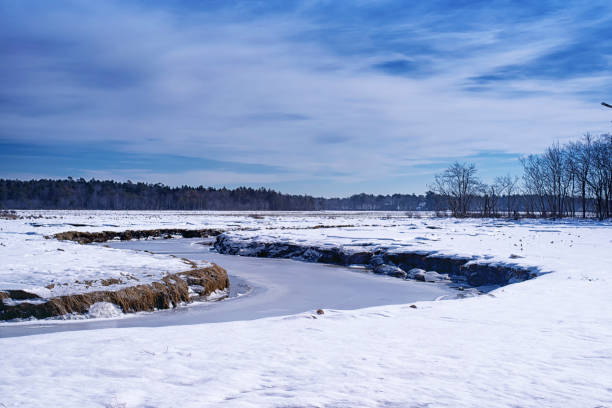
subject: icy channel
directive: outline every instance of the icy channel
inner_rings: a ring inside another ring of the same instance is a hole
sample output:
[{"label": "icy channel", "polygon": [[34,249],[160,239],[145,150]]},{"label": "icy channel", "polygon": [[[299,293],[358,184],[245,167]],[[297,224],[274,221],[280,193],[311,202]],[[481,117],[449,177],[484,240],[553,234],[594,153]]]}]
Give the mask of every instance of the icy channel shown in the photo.
[{"label": "icy channel", "polygon": [[318,309],[328,309],[347,310],[375,306],[416,302],[456,296],[457,291],[444,284],[416,282],[372,274],[359,269],[310,263],[284,259],[258,258],[219,254],[211,250],[209,245],[200,245],[201,239],[173,239],[169,240],[147,240],[109,243],[113,248],[140,250],[146,250],[161,254],[170,254],[196,261],[203,260],[214,262],[226,269],[230,277],[232,297],[223,301],[200,303],[163,311],[125,315],[121,318],[62,321],[33,321],[0,325],[0,337],[10,337],[71,330],[85,330],[124,327],[150,327],[194,324],[254,319],[295,314]]}]

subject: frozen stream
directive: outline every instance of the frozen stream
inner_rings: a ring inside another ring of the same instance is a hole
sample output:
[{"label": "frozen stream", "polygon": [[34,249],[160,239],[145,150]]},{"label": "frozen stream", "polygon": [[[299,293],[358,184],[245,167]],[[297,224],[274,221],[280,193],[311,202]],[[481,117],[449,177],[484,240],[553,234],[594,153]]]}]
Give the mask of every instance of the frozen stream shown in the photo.
[{"label": "frozen stream", "polygon": [[[95,319],[64,321],[50,320],[16,323],[0,323],[0,337],[10,337],[71,330],[85,330],[122,327],[151,327],[258,319],[264,317],[288,315],[319,309],[353,309],[390,304],[400,304],[426,300],[432,300],[445,296],[454,297],[457,292],[444,284],[424,283],[371,274],[357,269],[281,259],[258,258],[224,255],[211,251],[209,246],[198,244],[202,239],[173,239],[169,240],[149,240],[108,243],[115,248],[145,250],[157,253],[170,254],[194,260],[205,260],[217,263],[229,272],[232,297],[223,301],[192,304],[185,307],[149,313],[130,314],[116,319]],[[246,294],[238,297],[241,292]]]}]

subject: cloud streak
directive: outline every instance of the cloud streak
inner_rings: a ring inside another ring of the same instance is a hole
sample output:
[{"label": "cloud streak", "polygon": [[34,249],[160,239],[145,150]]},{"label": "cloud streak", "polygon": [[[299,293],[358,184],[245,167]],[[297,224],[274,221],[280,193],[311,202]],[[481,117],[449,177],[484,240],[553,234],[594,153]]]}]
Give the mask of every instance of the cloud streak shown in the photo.
[{"label": "cloud streak", "polygon": [[[595,106],[612,87],[612,51],[606,40],[612,18],[610,6],[599,4],[559,6],[554,4],[514,6],[504,2],[473,4],[458,8],[444,2],[411,7],[397,1],[344,3],[328,1],[287,2],[260,4],[236,2],[205,8],[186,2],[103,2],[87,3],[66,1],[25,6],[19,2],[3,3],[0,21],[0,48],[4,62],[0,68],[0,140],[7,146],[62,146],[71,142],[90,147],[93,168],[81,165],[64,168],[74,177],[98,172],[122,178],[125,170],[111,164],[121,159],[139,157],[138,176],[146,181],[182,184],[204,173],[218,177],[213,183],[208,176],[202,184],[263,184],[290,192],[331,193],[423,191],[438,167],[419,168],[420,161],[467,160],[490,150],[515,156],[540,150],[554,140],[607,131],[608,114]],[[478,159],[481,168],[499,172],[495,157]],[[160,165],[159,155],[182,159],[169,166]],[[32,174],[16,167],[3,169],[8,174]],[[4,149],[17,158],[20,149]]]}]

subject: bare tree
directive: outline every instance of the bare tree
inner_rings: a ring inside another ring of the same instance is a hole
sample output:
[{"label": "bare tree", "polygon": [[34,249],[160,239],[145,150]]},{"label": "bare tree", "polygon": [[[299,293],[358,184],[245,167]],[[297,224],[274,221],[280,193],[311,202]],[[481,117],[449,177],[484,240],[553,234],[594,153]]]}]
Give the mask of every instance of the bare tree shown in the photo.
[{"label": "bare tree", "polygon": [[561,146],[557,143],[550,146],[542,155],[531,155],[522,159],[524,171],[523,176],[526,200],[537,200],[540,208],[540,214],[544,216],[549,215],[559,217],[570,215],[575,216],[578,197],[580,198],[582,217],[586,219],[588,207],[593,208],[596,214],[600,219],[612,217],[612,135],[602,135],[596,138],[586,133],[581,140]]},{"label": "bare tree", "polygon": [[516,200],[514,196],[516,192],[516,188],[518,181],[518,176],[513,177],[509,174],[505,176],[496,177],[494,184],[497,186],[497,190],[499,195],[505,199],[506,205],[506,213],[509,217],[511,213],[516,211],[515,204]]},{"label": "bare tree", "polygon": [[548,202],[551,215],[558,217],[563,216],[567,193],[569,185],[569,180],[567,170],[567,157],[562,147],[557,142],[547,149],[542,157],[544,169],[543,176],[544,176],[546,196]]},{"label": "bare tree", "polygon": [[612,216],[611,200],[612,188],[612,135],[602,135],[592,143],[592,170],[589,174],[587,182],[594,197],[597,216],[601,219]]},{"label": "bare tree", "polygon": [[572,158],[573,166],[581,200],[581,205],[582,217],[586,219],[587,199],[587,193],[588,181],[592,166],[593,156],[592,136],[587,132],[580,141],[570,143],[568,147],[569,153]]},{"label": "bare tree", "polygon": [[[523,166],[523,181],[525,194],[527,195],[528,199],[533,205],[535,207],[534,200],[536,202],[540,215],[546,216],[547,212],[547,208],[545,198],[546,194],[544,174],[543,158],[539,155],[530,155],[520,159]],[[534,208],[530,209],[535,212],[535,208]]]},{"label": "bare tree", "polygon": [[489,185],[484,183],[479,186],[478,190],[482,197],[482,215],[486,217],[491,217],[497,215],[497,203],[499,196],[498,185],[494,183]]},{"label": "bare tree", "polygon": [[467,216],[470,209],[470,205],[473,199],[477,194],[481,184],[476,174],[477,172],[474,164],[461,163],[455,162],[442,173],[435,176],[434,183],[432,187],[433,191],[445,197],[454,217],[463,217]]}]

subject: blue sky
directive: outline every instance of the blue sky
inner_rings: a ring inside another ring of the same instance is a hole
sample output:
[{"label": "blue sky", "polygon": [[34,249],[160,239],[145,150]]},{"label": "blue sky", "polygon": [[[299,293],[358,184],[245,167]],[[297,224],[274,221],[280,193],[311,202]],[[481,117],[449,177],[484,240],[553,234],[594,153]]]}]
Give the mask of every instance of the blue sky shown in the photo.
[{"label": "blue sky", "polygon": [[265,186],[286,192],[336,196],[358,193],[424,192],[434,175],[454,160],[475,162],[485,180],[508,173],[519,174],[519,156],[540,151],[553,142],[579,138],[585,131],[596,134],[611,131],[612,112],[598,105],[603,100],[612,100],[612,6],[610,2],[526,1],[284,1],[38,1],[2,0],[0,12],[0,177],[25,179],[79,177],[214,186]]}]

